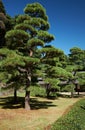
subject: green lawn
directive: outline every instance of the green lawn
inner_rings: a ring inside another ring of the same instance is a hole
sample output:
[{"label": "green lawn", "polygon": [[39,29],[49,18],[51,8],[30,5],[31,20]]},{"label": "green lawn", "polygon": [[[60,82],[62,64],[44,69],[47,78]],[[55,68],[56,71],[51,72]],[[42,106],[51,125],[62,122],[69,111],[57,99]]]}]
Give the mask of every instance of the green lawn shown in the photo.
[{"label": "green lawn", "polygon": [[61,118],[56,121],[53,125],[51,130],[85,130],[85,98],[83,99],[82,99],[75,104],[72,108],[69,113],[65,115]]}]

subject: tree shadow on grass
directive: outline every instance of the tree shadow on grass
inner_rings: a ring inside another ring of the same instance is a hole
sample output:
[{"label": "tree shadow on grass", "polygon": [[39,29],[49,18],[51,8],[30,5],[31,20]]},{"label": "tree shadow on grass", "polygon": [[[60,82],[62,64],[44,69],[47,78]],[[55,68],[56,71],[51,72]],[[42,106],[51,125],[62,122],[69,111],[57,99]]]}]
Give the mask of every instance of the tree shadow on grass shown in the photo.
[{"label": "tree shadow on grass", "polygon": [[0,100],[0,104],[1,108],[6,109],[14,109],[23,108],[24,106],[23,101],[24,103],[24,97],[18,97],[16,103],[14,101],[14,97],[13,96],[9,96],[7,97],[1,97]]},{"label": "tree shadow on grass", "polygon": [[[15,109],[24,108],[24,97],[18,97],[16,104],[14,101],[14,97],[12,96],[8,96],[10,97],[1,97],[0,100],[0,107],[4,109]],[[50,107],[56,107],[56,105],[55,105],[50,101],[40,101],[36,98],[31,98],[30,101],[30,105],[32,110],[41,109],[46,109]]]},{"label": "tree shadow on grass", "polygon": [[39,109],[46,109],[50,107],[56,107],[56,105],[54,105],[52,101],[40,101],[36,98],[31,98],[31,99],[30,103],[31,107],[32,110]]}]

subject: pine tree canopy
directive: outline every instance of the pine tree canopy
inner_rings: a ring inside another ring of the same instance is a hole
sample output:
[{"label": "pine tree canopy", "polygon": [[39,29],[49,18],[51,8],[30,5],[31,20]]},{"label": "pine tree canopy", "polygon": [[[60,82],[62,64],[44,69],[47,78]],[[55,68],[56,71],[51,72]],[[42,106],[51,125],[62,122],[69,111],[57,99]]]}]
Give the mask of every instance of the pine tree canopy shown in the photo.
[{"label": "pine tree canopy", "polygon": [[23,23],[17,25],[13,28],[16,29],[18,29],[23,30],[30,33],[31,34],[36,35],[37,34],[37,30],[30,25]]},{"label": "pine tree canopy", "polygon": [[[19,49],[18,48],[26,46],[25,44],[28,39],[30,38],[30,34],[29,34],[26,32],[22,30],[10,30],[12,31],[8,31],[5,36],[6,40],[6,42],[7,46],[11,49],[17,49],[15,48]],[[23,39],[22,40],[22,38],[23,38]]]},{"label": "pine tree canopy", "polygon": [[39,31],[38,32],[38,38],[42,40],[46,43],[48,43],[52,41],[53,39],[54,41],[54,36],[50,34],[46,31],[41,30]]},{"label": "pine tree canopy", "polygon": [[24,12],[30,16],[33,17],[35,17],[40,18],[38,17],[42,18],[47,21],[48,19],[46,15],[46,11],[41,4],[37,3],[31,3],[33,4],[29,4],[25,7]]},{"label": "pine tree canopy", "polygon": [[29,40],[28,39],[27,46],[29,48],[31,48],[39,46],[43,46],[44,44],[45,43],[41,40],[37,38],[33,38]]},{"label": "pine tree canopy", "polygon": [[0,50],[0,55],[2,58],[2,60],[0,62],[0,66],[1,68],[6,67],[13,67],[17,69],[16,67],[20,66],[24,67],[28,65],[28,66],[39,62],[40,61],[36,58],[34,58],[27,56],[19,55],[17,51],[6,49],[8,48],[3,48],[1,49]]}]

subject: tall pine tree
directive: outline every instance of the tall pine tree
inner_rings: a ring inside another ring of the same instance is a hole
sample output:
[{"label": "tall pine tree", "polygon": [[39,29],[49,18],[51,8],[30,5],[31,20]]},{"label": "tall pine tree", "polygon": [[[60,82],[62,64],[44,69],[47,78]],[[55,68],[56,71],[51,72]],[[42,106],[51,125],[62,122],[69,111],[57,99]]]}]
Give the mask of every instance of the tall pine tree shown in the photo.
[{"label": "tall pine tree", "polygon": [[[25,7],[24,12],[25,10],[25,14],[21,15],[20,14],[17,18],[16,16],[16,24],[13,29],[7,32],[5,36],[6,40],[6,47],[8,48],[5,52],[2,50],[6,48],[4,48],[0,50],[0,55],[4,56],[3,57],[1,62],[1,66],[2,70],[4,66],[5,69],[4,74],[7,75],[8,73],[9,77],[7,82],[6,80],[7,87],[11,85],[10,84],[14,87],[14,94],[16,98],[16,93],[17,89],[19,89],[21,84],[19,81],[23,80],[23,83],[22,83],[25,87],[25,107],[26,109],[30,109],[30,94],[29,87],[31,83],[31,77],[33,73],[33,67],[38,63],[39,65],[40,60],[39,58],[35,58],[36,50],[37,52],[38,46],[39,46],[43,47],[45,44],[50,42],[54,39],[53,35],[52,35],[47,32],[49,28],[49,24],[45,9],[44,9],[42,5],[38,3],[32,3],[34,4],[29,4]],[[8,53],[9,51],[9,55],[5,55]],[[11,66],[11,70],[9,69]],[[11,71],[12,69],[13,71],[13,72]],[[10,53],[12,52],[13,54]],[[15,57],[16,55],[16,59]],[[16,80],[17,79],[19,80]],[[20,85],[17,85],[18,84]],[[19,87],[16,87],[17,86]]]}]

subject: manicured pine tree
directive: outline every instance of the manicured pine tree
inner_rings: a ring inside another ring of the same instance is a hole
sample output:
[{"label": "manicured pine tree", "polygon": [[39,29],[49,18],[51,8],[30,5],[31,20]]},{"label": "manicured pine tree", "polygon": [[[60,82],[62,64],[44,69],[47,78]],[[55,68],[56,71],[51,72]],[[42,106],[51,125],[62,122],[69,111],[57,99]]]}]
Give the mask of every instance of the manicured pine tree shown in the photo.
[{"label": "manicured pine tree", "polygon": [[78,70],[82,70],[84,68],[85,60],[84,61],[85,54],[84,50],[81,50],[83,49],[76,47],[74,47],[70,49],[69,59],[71,64],[76,65]]},{"label": "manicured pine tree", "polygon": [[44,71],[42,68],[43,75],[43,79],[46,83],[47,82],[46,90],[47,94],[47,98],[48,96],[49,98],[50,90],[54,90],[55,92],[55,90],[59,91],[60,87],[59,88],[59,84],[61,80],[61,79],[65,80],[71,77],[72,77],[71,73],[68,72],[62,67],[64,62],[64,59],[60,57],[64,57],[64,54],[62,50],[55,48],[51,46],[45,46],[45,47],[41,49],[42,54],[41,61],[44,66]]},{"label": "manicured pine tree", "polygon": [[[16,82],[16,85],[18,81],[14,80],[17,78],[18,75],[21,81],[22,78],[22,80],[25,84],[25,93],[26,91],[25,98],[25,107],[26,109],[30,109],[30,103],[29,105],[30,98],[30,94],[29,87],[31,82],[32,70],[33,66],[41,61],[40,60],[40,59],[34,57],[36,52],[37,47],[40,46],[44,46],[45,43],[49,43],[50,42],[54,39],[53,35],[50,34],[46,31],[49,29],[49,25],[47,17],[46,12],[42,5],[38,3],[34,3],[32,4],[28,4],[25,8],[24,10],[26,14],[20,15],[16,18],[16,25],[13,30],[11,30],[7,32],[5,37],[6,39],[6,47],[8,48],[9,54],[12,50],[13,52],[13,53],[17,58],[17,59],[12,55],[10,53],[10,57],[8,56],[7,58],[6,55],[4,59],[1,63],[2,67],[5,62],[5,66],[8,58],[9,63],[7,67],[6,72],[7,72],[8,70],[9,75],[11,72],[12,71],[7,69],[11,67],[13,67],[14,73],[17,71],[17,74],[12,74],[11,75],[12,78],[8,81],[10,85],[10,82]],[[4,55],[2,49],[0,53],[2,55]],[[16,87],[14,85],[14,87],[16,91]],[[16,63],[18,61],[19,59],[19,63]],[[15,61],[15,65],[14,62],[12,62]],[[22,64],[23,62],[23,66]]]},{"label": "manicured pine tree", "polygon": [[77,87],[75,83],[76,92],[78,90],[79,91],[81,91],[77,89],[81,88],[78,86],[83,86],[84,84],[83,80],[84,82],[84,77],[83,76],[85,72],[85,50],[81,50],[83,49],[76,47],[74,47],[70,49],[70,53],[68,59],[69,57],[69,65],[67,67],[68,70],[71,71],[74,77],[74,81],[76,82],[77,80],[78,84]]}]

